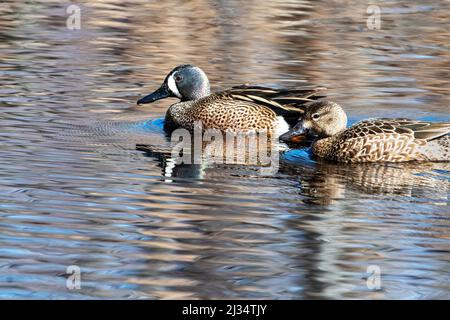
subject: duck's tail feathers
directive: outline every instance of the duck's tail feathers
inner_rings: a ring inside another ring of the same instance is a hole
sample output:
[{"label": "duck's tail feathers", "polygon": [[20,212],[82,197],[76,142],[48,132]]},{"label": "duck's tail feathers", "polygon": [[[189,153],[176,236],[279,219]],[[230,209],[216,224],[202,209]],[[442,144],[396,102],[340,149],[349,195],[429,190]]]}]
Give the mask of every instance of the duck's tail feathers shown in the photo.
[{"label": "duck's tail feathers", "polygon": [[450,162],[450,137],[448,134],[429,141],[423,146],[421,148],[422,153],[427,156],[429,161]]}]

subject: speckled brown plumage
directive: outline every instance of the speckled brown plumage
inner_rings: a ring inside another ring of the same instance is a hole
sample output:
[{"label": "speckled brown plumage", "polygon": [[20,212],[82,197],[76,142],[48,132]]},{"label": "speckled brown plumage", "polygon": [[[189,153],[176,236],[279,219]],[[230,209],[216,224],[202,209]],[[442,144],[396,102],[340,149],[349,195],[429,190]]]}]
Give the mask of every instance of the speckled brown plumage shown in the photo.
[{"label": "speckled brown plumage", "polygon": [[394,162],[417,161],[450,161],[450,123],[402,119],[391,119],[385,118],[362,121],[346,129],[347,117],[343,109],[337,104],[330,101],[322,100],[309,103],[306,107],[305,112],[300,121],[288,132],[282,135],[280,139],[286,141],[293,141],[300,136],[309,135],[317,136],[317,140],[312,143],[312,151],[314,155],[333,161],[344,162]]},{"label": "speckled brown plumage", "polygon": [[274,131],[278,121],[277,117],[281,115],[289,122],[289,119],[296,120],[304,111],[303,106],[305,102],[312,101],[317,93],[325,88],[289,90],[276,90],[268,88],[247,86],[238,86],[222,92],[214,93],[206,97],[195,100],[187,101],[176,103],[170,106],[166,114],[166,125],[172,128],[181,127],[189,129],[193,129],[194,122],[201,121],[204,129],[211,128],[222,130],[246,130],[250,129]]},{"label": "speckled brown plumage", "polygon": [[312,145],[312,150],[315,155],[331,160],[342,162],[384,162],[425,161],[449,161],[450,144],[449,141],[450,123],[436,123],[403,119],[374,119],[360,122],[338,134],[334,136],[318,140]]},{"label": "speckled brown plumage", "polygon": [[279,134],[288,130],[289,125],[295,124],[300,116],[304,111],[303,104],[321,98],[316,94],[326,88],[305,88],[290,90],[280,90],[264,87],[243,85],[234,87],[228,90],[211,94],[209,81],[205,73],[197,66],[186,64],[176,67],[168,74],[160,88],[138,100],[136,104],[146,104],[169,97],[175,97],[181,101],[170,106],[166,114],[165,123],[165,128],[171,130],[180,127],[193,130],[195,123],[200,122],[203,129],[218,129],[224,131],[231,131],[266,130],[270,134],[274,133]]}]

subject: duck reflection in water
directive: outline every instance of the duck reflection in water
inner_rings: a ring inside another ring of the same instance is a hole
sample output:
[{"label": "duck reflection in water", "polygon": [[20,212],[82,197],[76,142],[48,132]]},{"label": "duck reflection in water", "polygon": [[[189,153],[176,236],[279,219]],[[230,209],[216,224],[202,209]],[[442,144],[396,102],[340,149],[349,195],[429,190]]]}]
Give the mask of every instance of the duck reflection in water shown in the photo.
[{"label": "duck reflection in water", "polygon": [[377,195],[384,199],[391,197],[405,197],[405,202],[409,198],[416,198],[431,199],[437,203],[448,203],[448,195],[450,184],[450,163],[377,163],[349,164],[333,163],[320,159],[313,161],[305,157],[294,155],[303,152],[298,150],[292,150],[281,160],[280,173],[299,179],[299,194],[304,202],[323,205],[336,204],[342,199],[355,197],[359,194]]},{"label": "duck reflection in water", "polygon": [[[212,169],[217,171],[242,170],[248,174],[273,175],[278,171],[280,151],[286,146],[279,142],[276,136],[267,135],[266,131],[259,132],[255,131],[245,132],[225,132],[215,129],[202,130],[200,125],[192,131],[180,128],[172,131],[170,147],[163,151],[159,148],[155,148],[151,145],[138,144],[136,148],[159,160],[165,177],[202,178],[205,173],[206,169]],[[217,172],[218,176],[223,173]]]},{"label": "duck reflection in water", "polygon": [[[303,202],[314,204],[328,205],[337,203],[347,197],[353,197],[357,194],[378,195],[383,198],[394,196],[399,197],[405,197],[405,202],[409,198],[418,198],[431,199],[439,203],[447,203],[450,183],[450,163],[378,163],[348,164],[334,163],[311,157],[305,149],[284,152],[280,157],[278,171],[272,173],[272,177],[284,176],[288,179],[294,179],[298,181],[296,192]],[[250,162],[248,156],[244,161],[229,163],[219,163],[208,157],[202,157],[191,163],[180,163],[173,157],[170,149],[164,150],[154,148],[150,145],[137,145],[137,149],[145,152],[145,155],[157,159],[166,182],[171,182],[175,179],[204,179],[235,176],[246,177],[262,177],[260,163]],[[278,144],[271,159],[274,162],[280,151],[286,151],[285,145]],[[202,147],[203,152],[211,143],[204,143]]]}]

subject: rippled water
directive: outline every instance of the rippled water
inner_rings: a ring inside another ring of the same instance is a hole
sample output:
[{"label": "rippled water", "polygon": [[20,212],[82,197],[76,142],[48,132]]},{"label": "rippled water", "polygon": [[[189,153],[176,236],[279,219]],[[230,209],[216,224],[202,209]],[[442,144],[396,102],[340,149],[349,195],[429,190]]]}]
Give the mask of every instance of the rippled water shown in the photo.
[{"label": "rippled water", "polygon": [[[247,166],[182,165],[169,168],[163,151],[168,147],[161,120],[171,101],[165,100],[143,107],[135,107],[137,98],[156,89],[171,68],[182,63],[194,63],[205,69],[215,90],[243,83],[290,87],[306,84],[329,87],[328,96],[345,107],[352,121],[370,117],[388,116],[450,121],[450,1],[381,1],[381,30],[368,30],[366,23],[368,2],[362,1],[164,1],[76,1],[81,10],[81,30],[67,30],[66,2],[5,0],[0,2],[0,298],[273,298],[277,299],[336,298],[406,299],[450,298],[450,235],[449,206],[450,164],[430,164],[340,165],[313,161],[305,150],[292,150],[282,154],[279,173],[263,177]],[[81,290],[68,290],[66,268],[72,264],[81,267]],[[381,268],[381,289],[373,290],[365,282],[372,279],[369,266]],[[135,147],[139,144],[152,145],[151,151]]]}]

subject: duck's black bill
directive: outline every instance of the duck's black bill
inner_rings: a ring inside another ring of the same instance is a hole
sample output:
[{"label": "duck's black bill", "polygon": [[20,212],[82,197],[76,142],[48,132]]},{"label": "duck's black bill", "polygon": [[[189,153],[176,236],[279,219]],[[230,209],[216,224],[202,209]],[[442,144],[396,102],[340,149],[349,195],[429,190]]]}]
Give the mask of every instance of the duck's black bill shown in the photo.
[{"label": "duck's black bill", "polygon": [[159,88],[159,89],[152,93],[138,100],[137,103],[138,105],[145,104],[153,103],[155,101],[166,98],[171,96],[170,92],[169,91],[165,85],[164,85]]},{"label": "duck's black bill", "polygon": [[279,137],[280,140],[284,142],[297,143],[302,143],[306,142],[311,138],[306,134],[291,130],[283,134]]},{"label": "duck's black bill", "polygon": [[280,140],[284,142],[295,143],[303,144],[311,141],[312,137],[309,131],[309,130],[304,129],[301,123],[301,122],[296,125],[289,131],[283,134],[279,137]]}]

